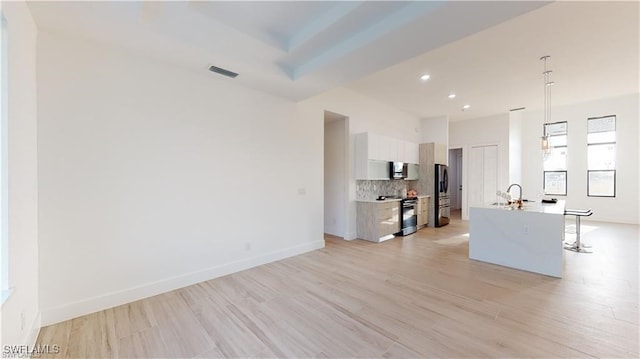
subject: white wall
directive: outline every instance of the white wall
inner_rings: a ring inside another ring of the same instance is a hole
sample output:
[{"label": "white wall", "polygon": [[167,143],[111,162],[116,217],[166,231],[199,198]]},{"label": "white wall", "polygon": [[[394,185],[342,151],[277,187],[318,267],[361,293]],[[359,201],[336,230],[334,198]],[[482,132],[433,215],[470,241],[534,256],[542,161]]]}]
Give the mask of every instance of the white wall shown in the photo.
[{"label": "white wall", "polygon": [[421,134],[421,123],[416,117],[365,97],[353,91],[343,88],[337,88],[299,103],[307,112],[308,117],[310,113],[315,117],[323,118],[323,111],[325,110],[345,116],[349,118],[349,129],[352,134],[367,132],[372,132],[420,144]]},{"label": "white wall", "polygon": [[509,115],[506,113],[487,117],[462,121],[458,121],[450,123],[449,128],[449,148],[462,148],[463,152],[463,182],[462,215],[462,219],[468,219],[468,210],[467,203],[469,183],[472,179],[468,178],[469,168],[468,161],[471,147],[475,146],[492,145],[498,145],[498,182],[497,184],[499,189],[506,190],[509,184]]},{"label": "white wall", "polygon": [[[517,111],[513,111],[509,112],[509,183],[522,183],[522,167],[523,162],[522,153],[522,130],[523,116],[521,110]],[[541,132],[540,136],[542,136]]]},{"label": "white wall", "polygon": [[436,117],[428,118],[421,120],[421,143],[435,143],[448,145],[449,141],[449,121],[448,116],[440,116]]},{"label": "white wall", "polygon": [[2,306],[1,313],[1,341],[3,345],[33,345],[40,326],[38,295],[38,217],[37,188],[38,184],[37,171],[37,115],[36,92],[36,48],[37,30],[25,2],[2,2],[2,11],[7,21],[8,33],[8,91],[9,101],[8,118],[9,156],[8,160],[9,210],[9,284],[13,289],[12,294]]},{"label": "white wall", "polygon": [[346,173],[346,160],[347,119],[339,119],[325,123],[324,136],[324,232],[330,234],[341,237],[345,237],[346,193],[347,182]]},{"label": "white wall", "polygon": [[42,322],[46,325],[296,254],[323,247],[323,167],[322,118],[302,121],[297,104],[238,86],[230,79],[219,77],[203,69],[202,73],[193,73],[106,45],[54,34],[40,33],[38,40],[40,262]]},{"label": "white wall", "polygon": [[337,88],[304,101],[300,104],[303,111],[303,121],[315,121],[319,119],[323,119],[325,110],[340,114],[349,118],[348,168],[349,172],[348,197],[349,205],[347,211],[345,223],[346,230],[345,239],[356,239],[356,207],[355,203],[356,193],[354,158],[354,135],[363,132],[372,132],[420,144],[421,132],[421,125],[419,119],[406,113],[372,100],[347,89]]},{"label": "white wall", "polygon": [[[639,97],[637,93],[618,97],[559,107],[552,109],[553,122],[568,120],[568,184],[567,207],[582,209],[592,208],[594,215],[588,219],[626,223],[639,223],[639,193],[638,160],[640,151],[638,143]],[[616,198],[586,197],[587,173],[587,155],[586,134],[587,118],[604,116],[607,115],[617,115],[617,122]],[[542,155],[540,149],[540,138],[542,131],[541,112],[523,112],[523,124],[522,152],[524,163],[522,170],[524,194],[529,198],[535,198],[536,193],[542,190]]]},{"label": "white wall", "polygon": [[[638,105],[638,94],[630,94],[624,96],[552,108],[553,121],[568,121],[569,131],[568,150],[569,154],[567,206],[573,208],[592,208],[595,214],[588,219],[624,223],[639,223],[638,203],[640,198],[638,186],[639,182],[638,173],[639,162],[638,131],[639,114]],[[535,200],[542,189],[542,153],[540,149],[540,137],[542,133],[542,111],[530,111],[524,110],[514,113],[464,121],[450,123],[450,148],[467,148],[472,145],[497,143],[500,147],[499,170],[500,175],[498,187],[506,189],[511,179],[521,178],[524,198]],[[587,166],[586,147],[586,118],[603,116],[612,114],[617,115],[617,198],[586,197],[586,170]],[[463,162],[466,170],[466,157]],[[463,219],[465,206],[463,202]]]}]

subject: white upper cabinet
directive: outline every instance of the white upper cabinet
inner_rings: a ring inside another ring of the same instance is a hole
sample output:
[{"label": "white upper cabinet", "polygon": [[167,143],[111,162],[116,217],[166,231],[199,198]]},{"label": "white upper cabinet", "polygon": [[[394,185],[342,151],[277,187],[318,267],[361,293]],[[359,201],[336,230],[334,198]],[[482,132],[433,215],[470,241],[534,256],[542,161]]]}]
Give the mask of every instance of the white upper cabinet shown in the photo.
[{"label": "white upper cabinet", "polygon": [[355,135],[355,175],[357,180],[389,180],[390,176],[388,161],[382,160],[384,149],[381,145],[381,136],[369,133],[362,133]]},{"label": "white upper cabinet", "polygon": [[419,145],[414,143],[409,142],[405,142],[404,151],[404,158],[406,159],[404,162],[415,164],[419,164]]},{"label": "white upper cabinet", "polygon": [[380,135],[379,138],[380,138],[379,147],[380,151],[378,159],[384,161],[397,161],[397,139],[386,136]]},{"label": "white upper cabinet", "polygon": [[395,161],[398,161],[407,163],[418,164],[419,162],[419,145],[411,142],[401,140],[397,140],[396,147],[396,157]]},{"label": "white upper cabinet", "polygon": [[361,133],[355,135],[355,151],[356,179],[368,179],[370,180],[389,179],[388,167],[384,174],[382,170],[384,165],[378,162],[389,162],[396,161],[417,164],[419,163],[419,145],[387,136],[370,133]]},{"label": "white upper cabinet", "polygon": [[407,142],[402,140],[397,140],[396,143],[396,157],[395,161],[403,162],[407,162],[406,160],[405,151]]},{"label": "white upper cabinet", "polygon": [[356,138],[356,145],[359,139],[362,143],[366,143],[366,148],[367,156],[366,154],[367,159],[372,160],[379,160],[381,151],[380,148],[380,136],[373,134],[369,134],[366,136],[362,136],[358,135]]}]

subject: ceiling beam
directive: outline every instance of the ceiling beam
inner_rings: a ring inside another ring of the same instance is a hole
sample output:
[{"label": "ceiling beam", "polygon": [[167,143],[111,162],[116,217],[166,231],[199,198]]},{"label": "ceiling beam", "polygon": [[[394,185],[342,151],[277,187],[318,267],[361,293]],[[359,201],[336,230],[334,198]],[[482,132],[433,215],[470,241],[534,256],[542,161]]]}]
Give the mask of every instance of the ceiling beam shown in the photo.
[{"label": "ceiling beam", "polygon": [[314,37],[326,30],[360,6],[365,2],[362,1],[349,1],[345,2],[338,2],[326,12],[303,27],[288,40],[285,47],[287,52],[291,52],[303,45]]},{"label": "ceiling beam", "polygon": [[421,17],[426,13],[442,6],[445,2],[435,1],[421,1],[417,2],[412,2],[396,11],[380,21],[376,22],[352,36],[338,42],[326,51],[304,63],[297,65],[290,69],[289,73],[292,79],[295,80],[312,72],[319,68],[340,58],[352,52],[357,49],[366,45],[391,32],[399,27],[407,24]]}]

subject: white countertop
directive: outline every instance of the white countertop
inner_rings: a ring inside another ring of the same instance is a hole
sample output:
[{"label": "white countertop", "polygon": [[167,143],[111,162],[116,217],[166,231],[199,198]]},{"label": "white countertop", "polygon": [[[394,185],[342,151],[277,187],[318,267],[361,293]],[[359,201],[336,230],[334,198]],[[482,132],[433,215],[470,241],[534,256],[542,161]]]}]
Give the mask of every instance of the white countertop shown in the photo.
[{"label": "white countertop", "polygon": [[[356,202],[378,203],[393,202],[398,202],[402,200],[403,199],[397,198],[390,198],[383,200],[376,200],[375,198],[373,199],[356,199]],[[420,195],[416,197],[419,198],[428,198],[432,196],[428,195]]]},{"label": "white countertop", "polygon": [[504,206],[495,205],[473,206],[478,208],[491,209],[501,211],[529,212],[552,214],[559,214],[564,215],[565,207],[565,200],[558,200],[557,203],[526,202],[523,203],[523,209],[514,209],[510,207]]},{"label": "white countertop", "polygon": [[369,199],[357,199],[356,202],[376,203],[395,202],[399,202],[402,200],[400,199],[387,199],[383,200]]}]

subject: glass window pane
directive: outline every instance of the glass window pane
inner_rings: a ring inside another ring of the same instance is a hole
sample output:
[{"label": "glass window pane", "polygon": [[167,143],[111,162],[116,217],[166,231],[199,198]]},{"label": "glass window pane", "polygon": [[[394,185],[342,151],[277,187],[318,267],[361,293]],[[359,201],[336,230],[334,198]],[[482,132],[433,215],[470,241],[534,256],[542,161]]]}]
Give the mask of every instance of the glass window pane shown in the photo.
[{"label": "glass window pane", "polygon": [[549,136],[558,135],[566,135],[567,133],[567,122],[561,122],[557,123],[545,124],[545,134]]},{"label": "glass window pane", "polygon": [[588,196],[598,196],[615,197],[615,171],[588,171]]},{"label": "glass window pane", "polygon": [[550,195],[566,195],[566,185],[567,173],[566,171],[548,172],[544,171],[544,188],[545,194]]},{"label": "glass window pane", "polygon": [[616,144],[602,144],[600,145],[588,145],[588,170],[610,170],[615,169]]},{"label": "glass window pane", "polygon": [[608,117],[598,118],[594,118],[588,119],[588,133],[601,132],[615,132],[616,128],[615,126],[616,118],[615,116],[610,116]]},{"label": "glass window pane", "polygon": [[566,170],[567,164],[567,147],[562,147],[560,148],[551,148],[548,154],[545,155],[543,162],[543,167],[544,171]]},{"label": "glass window pane", "polygon": [[563,146],[567,146],[567,135],[562,135],[560,136],[550,136],[548,140],[551,147]]},{"label": "glass window pane", "polygon": [[589,144],[598,143],[606,143],[615,142],[616,140],[616,135],[615,131],[611,131],[613,132],[602,132],[588,133],[587,138],[587,140]]}]

